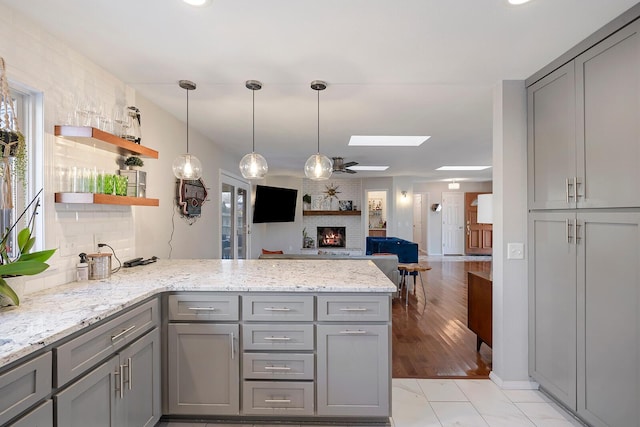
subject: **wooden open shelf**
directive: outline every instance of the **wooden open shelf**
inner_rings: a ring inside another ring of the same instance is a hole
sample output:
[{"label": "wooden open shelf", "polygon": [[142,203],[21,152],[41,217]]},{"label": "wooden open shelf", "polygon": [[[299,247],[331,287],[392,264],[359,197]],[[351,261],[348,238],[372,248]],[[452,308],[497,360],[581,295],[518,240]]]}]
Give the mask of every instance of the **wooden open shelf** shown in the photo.
[{"label": "wooden open shelf", "polygon": [[122,155],[134,155],[142,157],[157,159],[159,155],[158,151],[149,148],[126,140],[96,128],[90,127],[62,126],[56,125],[54,133],[58,136],[86,145],[95,147],[102,150]]},{"label": "wooden open shelf", "polygon": [[102,194],[86,193],[69,193],[64,192],[60,193],[55,193],[55,203],[88,204],[97,204],[120,205],[145,206],[159,206],[159,199],[144,198],[140,197],[119,196]]},{"label": "wooden open shelf", "polygon": [[330,216],[360,216],[362,211],[339,211],[317,210],[303,210],[303,216],[321,216],[325,215]]}]

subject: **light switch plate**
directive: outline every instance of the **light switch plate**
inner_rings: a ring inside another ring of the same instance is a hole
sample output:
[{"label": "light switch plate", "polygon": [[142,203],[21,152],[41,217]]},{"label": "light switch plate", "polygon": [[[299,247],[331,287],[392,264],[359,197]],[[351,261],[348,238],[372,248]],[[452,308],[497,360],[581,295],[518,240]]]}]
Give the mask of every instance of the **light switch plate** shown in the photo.
[{"label": "light switch plate", "polygon": [[524,259],[524,244],[522,243],[508,243],[507,250],[507,259]]}]

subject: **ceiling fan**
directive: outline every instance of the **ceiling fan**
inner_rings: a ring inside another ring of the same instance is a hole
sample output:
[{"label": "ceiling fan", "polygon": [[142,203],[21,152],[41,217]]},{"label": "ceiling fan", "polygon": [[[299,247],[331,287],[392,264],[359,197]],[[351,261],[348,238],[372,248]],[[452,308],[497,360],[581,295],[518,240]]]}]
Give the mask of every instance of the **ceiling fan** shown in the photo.
[{"label": "ceiling fan", "polygon": [[333,172],[340,173],[348,173],[352,174],[357,173],[356,171],[348,169],[349,167],[353,166],[358,165],[358,162],[353,162],[353,161],[345,163],[343,158],[341,157],[332,157],[333,163]]}]

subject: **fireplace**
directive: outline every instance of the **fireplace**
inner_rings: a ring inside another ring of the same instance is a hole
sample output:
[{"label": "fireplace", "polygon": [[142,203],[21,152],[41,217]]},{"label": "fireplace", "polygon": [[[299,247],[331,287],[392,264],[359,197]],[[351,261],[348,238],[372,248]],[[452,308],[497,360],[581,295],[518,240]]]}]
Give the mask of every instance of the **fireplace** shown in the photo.
[{"label": "fireplace", "polygon": [[317,239],[319,248],[346,248],[346,227],[317,227]]}]

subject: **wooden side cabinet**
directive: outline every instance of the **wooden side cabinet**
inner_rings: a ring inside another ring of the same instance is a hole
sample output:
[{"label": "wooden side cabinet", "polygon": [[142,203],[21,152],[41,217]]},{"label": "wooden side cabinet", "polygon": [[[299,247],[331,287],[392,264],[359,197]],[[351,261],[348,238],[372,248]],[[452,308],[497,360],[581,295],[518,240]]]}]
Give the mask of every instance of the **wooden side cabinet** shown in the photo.
[{"label": "wooden side cabinet", "polygon": [[490,347],[492,346],[492,280],[488,272],[468,272],[468,304],[467,327],[477,335],[477,351],[479,351],[483,342]]}]

